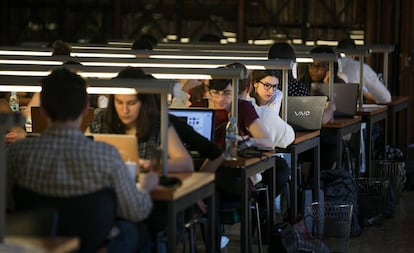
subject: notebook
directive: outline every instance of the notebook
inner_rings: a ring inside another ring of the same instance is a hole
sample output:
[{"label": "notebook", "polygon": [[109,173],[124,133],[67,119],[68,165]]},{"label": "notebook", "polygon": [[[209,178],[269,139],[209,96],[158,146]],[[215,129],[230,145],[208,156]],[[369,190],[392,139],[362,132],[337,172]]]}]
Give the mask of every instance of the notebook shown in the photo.
[{"label": "notebook", "polygon": [[215,120],[215,111],[210,109],[196,108],[173,108],[169,109],[169,113],[185,120],[188,125],[192,126],[195,131],[206,138],[211,141],[214,140]]},{"label": "notebook", "polygon": [[[46,115],[43,114],[40,108],[41,107],[31,107],[31,115],[32,129],[32,133],[41,133],[46,129],[48,125],[48,121]],[[93,108],[89,108],[87,113],[84,117],[83,119],[80,127],[83,132],[85,132],[89,124],[92,120],[94,115],[94,110]]]},{"label": "notebook", "polygon": [[313,130],[317,130],[321,129],[322,119],[324,110],[327,100],[327,96],[289,96],[287,100],[287,121],[295,130],[300,131]]},{"label": "notebook", "polygon": [[[356,115],[357,109],[357,105],[359,90],[359,83],[333,83],[333,92],[334,102],[336,106],[336,110],[334,113],[334,117],[352,117]],[[320,95],[324,95],[329,97],[329,85],[322,83],[311,83],[311,93],[315,96]]]},{"label": "notebook", "polygon": [[90,134],[94,141],[98,141],[107,143],[112,145],[116,147],[121,156],[125,162],[132,161],[139,165],[139,161],[138,144],[136,135],[116,134]]}]

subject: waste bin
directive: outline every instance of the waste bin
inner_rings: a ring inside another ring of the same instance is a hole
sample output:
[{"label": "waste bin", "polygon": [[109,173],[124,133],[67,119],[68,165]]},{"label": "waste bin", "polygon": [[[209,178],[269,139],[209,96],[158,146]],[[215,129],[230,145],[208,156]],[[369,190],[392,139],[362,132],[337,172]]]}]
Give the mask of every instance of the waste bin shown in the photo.
[{"label": "waste bin", "polygon": [[404,166],[405,168],[405,163],[401,161],[385,160],[379,160],[375,162],[375,166],[372,172],[371,177],[376,178],[381,178],[389,181],[389,185],[395,204],[399,204],[402,187],[403,180],[405,173]]},{"label": "waste bin", "polygon": [[378,225],[383,223],[383,213],[387,191],[389,186],[389,181],[381,178],[356,178],[355,181],[357,186],[358,194],[359,218],[361,223],[367,225]]},{"label": "waste bin", "polygon": [[351,222],[353,206],[352,203],[328,202],[323,203],[315,202],[307,207],[313,219],[313,230],[312,228],[313,235],[323,240],[329,248],[331,252],[348,252],[349,248],[349,241],[351,229]]}]

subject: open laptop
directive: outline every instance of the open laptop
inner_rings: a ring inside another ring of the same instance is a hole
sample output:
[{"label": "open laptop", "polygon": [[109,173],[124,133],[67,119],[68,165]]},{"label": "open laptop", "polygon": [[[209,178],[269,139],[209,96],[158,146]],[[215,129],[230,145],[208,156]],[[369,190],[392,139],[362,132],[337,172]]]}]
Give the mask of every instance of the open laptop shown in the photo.
[{"label": "open laptop", "polygon": [[327,100],[327,96],[288,96],[287,101],[287,121],[294,129],[298,131],[317,130],[321,129],[323,113]]},{"label": "open laptop", "polygon": [[[359,83],[333,83],[333,92],[334,102],[336,106],[336,110],[334,113],[334,117],[352,117],[356,115],[357,109],[357,105],[359,90]],[[315,96],[320,95],[324,95],[329,97],[329,85],[324,83],[311,83],[311,93]]]},{"label": "open laptop", "polygon": [[215,111],[210,109],[194,108],[169,108],[169,113],[185,120],[188,125],[192,126],[194,130],[206,138],[211,141],[214,140],[215,120]]},{"label": "open laptop", "polygon": [[116,147],[121,156],[125,162],[131,161],[139,164],[138,144],[136,135],[118,134],[87,134],[92,137],[94,141],[98,141],[107,143],[112,145]]},{"label": "open laptop", "polygon": [[[46,129],[48,125],[48,121],[46,115],[43,114],[40,108],[41,107],[31,107],[31,115],[32,129],[32,133],[41,133]],[[87,113],[84,117],[83,119],[80,127],[83,132],[85,132],[88,127],[89,123],[92,121],[94,114],[94,109],[90,107]]]}]

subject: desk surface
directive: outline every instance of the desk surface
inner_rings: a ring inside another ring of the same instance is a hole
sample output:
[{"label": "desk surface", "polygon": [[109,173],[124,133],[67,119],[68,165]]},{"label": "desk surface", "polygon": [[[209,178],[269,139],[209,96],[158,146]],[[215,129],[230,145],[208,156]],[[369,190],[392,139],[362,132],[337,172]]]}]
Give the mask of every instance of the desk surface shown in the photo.
[{"label": "desk surface", "polygon": [[358,108],[357,115],[364,116],[370,116],[384,112],[386,112],[388,108],[386,105],[368,104],[364,104],[362,110],[359,109],[361,108]]},{"label": "desk surface", "polygon": [[213,182],[215,177],[214,173],[202,172],[195,172],[191,173],[169,173],[169,176],[176,177],[180,179],[182,183],[179,187],[173,188],[159,186],[159,187],[150,194],[153,200],[169,201],[177,199],[209,183]]},{"label": "desk surface", "polygon": [[325,128],[341,128],[357,123],[361,121],[361,118],[358,116],[356,116],[352,118],[335,118],[334,121],[328,123],[323,125],[322,127]]},{"label": "desk surface", "polygon": [[246,167],[251,166],[251,165],[261,161],[262,160],[266,159],[274,155],[275,153],[275,151],[273,150],[271,151],[264,151],[261,153],[261,157],[254,157],[250,158],[238,157],[237,160],[225,160],[222,165],[226,167]]},{"label": "desk surface", "polygon": [[[0,249],[4,248],[12,250],[7,252],[42,252],[55,253],[70,252],[74,251],[79,248],[80,242],[78,238],[74,237],[58,237],[54,238],[38,237],[9,236],[8,236],[6,236],[5,241],[5,245],[0,244]],[[17,251],[13,251],[14,248]]]},{"label": "desk surface", "polygon": [[305,131],[295,132],[295,139],[293,143],[293,144],[297,144],[305,141],[312,138],[316,137],[320,135],[320,130],[316,130],[318,131]]},{"label": "desk surface", "polygon": [[385,103],[385,105],[393,106],[396,105],[404,103],[408,103],[409,97],[407,96],[392,96],[392,99],[390,103]]}]

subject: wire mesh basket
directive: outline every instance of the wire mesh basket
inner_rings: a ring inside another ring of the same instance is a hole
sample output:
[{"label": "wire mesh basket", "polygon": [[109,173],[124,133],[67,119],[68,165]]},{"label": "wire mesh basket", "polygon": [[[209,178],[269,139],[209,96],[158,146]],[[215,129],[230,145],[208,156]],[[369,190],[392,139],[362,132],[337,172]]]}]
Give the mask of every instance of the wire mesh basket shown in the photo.
[{"label": "wire mesh basket", "polygon": [[389,181],[381,178],[356,178],[355,181],[357,186],[358,194],[359,216],[361,221],[365,224],[371,225],[375,223],[378,224],[382,223],[382,215],[384,208],[387,193],[389,185]]},{"label": "wire mesh basket", "polygon": [[395,203],[398,204],[399,202],[403,184],[403,180],[405,175],[405,163],[400,161],[384,160],[379,160],[375,162],[375,166],[372,172],[371,177],[376,178],[380,178],[389,181],[389,186],[392,192],[395,197]]},{"label": "wire mesh basket", "polygon": [[315,202],[307,207],[313,218],[313,232],[314,236],[321,238],[326,244],[332,252],[348,252],[349,246],[349,241],[351,229],[351,222],[353,206],[352,203],[330,202],[321,203]]}]

